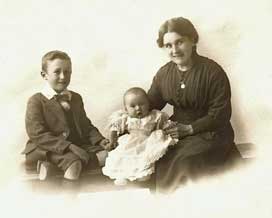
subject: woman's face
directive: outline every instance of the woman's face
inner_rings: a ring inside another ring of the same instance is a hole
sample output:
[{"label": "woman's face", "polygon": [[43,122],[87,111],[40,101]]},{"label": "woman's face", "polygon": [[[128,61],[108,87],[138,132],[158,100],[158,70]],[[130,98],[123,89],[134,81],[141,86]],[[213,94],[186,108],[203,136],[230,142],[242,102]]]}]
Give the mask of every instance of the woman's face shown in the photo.
[{"label": "woman's face", "polygon": [[192,50],[194,45],[195,47],[195,43],[190,38],[186,36],[182,36],[175,32],[169,32],[165,34],[164,33],[163,41],[164,47],[168,54],[171,60],[179,66],[181,67],[191,65],[192,61]]}]

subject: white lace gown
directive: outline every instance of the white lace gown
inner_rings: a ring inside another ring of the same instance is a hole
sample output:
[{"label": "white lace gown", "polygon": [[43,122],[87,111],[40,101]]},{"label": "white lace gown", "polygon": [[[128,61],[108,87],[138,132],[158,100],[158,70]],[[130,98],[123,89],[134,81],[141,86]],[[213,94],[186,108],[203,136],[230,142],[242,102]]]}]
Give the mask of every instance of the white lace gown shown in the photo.
[{"label": "white lace gown", "polygon": [[105,165],[102,169],[103,174],[108,176],[113,179],[127,179],[131,181],[150,175],[154,172],[154,163],[164,155],[170,145],[173,145],[177,142],[161,130],[170,123],[168,115],[166,113],[156,110],[152,110],[145,118],[130,118],[127,113],[122,111],[115,112],[111,117],[110,130],[119,132],[117,134],[123,134],[127,129],[128,134],[120,136],[118,140],[118,146],[113,151],[109,152]]}]

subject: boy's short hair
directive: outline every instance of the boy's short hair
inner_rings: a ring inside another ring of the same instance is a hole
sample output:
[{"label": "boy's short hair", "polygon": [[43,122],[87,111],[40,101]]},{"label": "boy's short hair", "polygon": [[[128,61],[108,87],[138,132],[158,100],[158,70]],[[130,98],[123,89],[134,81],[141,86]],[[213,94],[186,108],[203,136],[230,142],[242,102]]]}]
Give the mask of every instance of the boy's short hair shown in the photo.
[{"label": "boy's short hair", "polygon": [[59,59],[66,60],[70,62],[70,64],[72,64],[71,59],[68,55],[67,53],[57,50],[52,50],[54,51],[50,51],[43,56],[42,59],[42,71],[46,71],[47,69],[47,61],[50,61],[55,59]]}]

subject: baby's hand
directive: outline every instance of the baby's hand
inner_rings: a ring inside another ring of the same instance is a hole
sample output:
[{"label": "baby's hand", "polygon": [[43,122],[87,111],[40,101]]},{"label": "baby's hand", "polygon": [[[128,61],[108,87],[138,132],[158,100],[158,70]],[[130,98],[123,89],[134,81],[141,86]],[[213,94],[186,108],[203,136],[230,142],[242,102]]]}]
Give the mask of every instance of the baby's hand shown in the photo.
[{"label": "baby's hand", "polygon": [[106,150],[109,151],[113,149],[117,146],[117,141],[116,143],[112,142],[111,143],[108,139],[105,139],[101,140],[98,144]]},{"label": "baby's hand", "polygon": [[118,146],[118,142],[110,142],[110,146],[111,150],[112,150]]},{"label": "baby's hand", "polygon": [[116,146],[117,148],[118,143],[116,142],[110,142],[104,147],[106,151],[107,150],[110,151],[113,150]]},{"label": "baby's hand", "polygon": [[98,144],[103,148],[108,151],[112,150],[114,148],[114,144],[107,139],[102,139]]},{"label": "baby's hand", "polygon": [[117,140],[118,142],[118,135],[117,131],[111,131],[109,135],[109,141],[105,148],[105,149],[109,151],[115,149],[113,148],[117,147],[118,143]]},{"label": "baby's hand", "polygon": [[107,139],[103,139],[97,144],[100,146],[104,148],[105,149],[107,148],[105,148],[109,142],[109,140]]}]

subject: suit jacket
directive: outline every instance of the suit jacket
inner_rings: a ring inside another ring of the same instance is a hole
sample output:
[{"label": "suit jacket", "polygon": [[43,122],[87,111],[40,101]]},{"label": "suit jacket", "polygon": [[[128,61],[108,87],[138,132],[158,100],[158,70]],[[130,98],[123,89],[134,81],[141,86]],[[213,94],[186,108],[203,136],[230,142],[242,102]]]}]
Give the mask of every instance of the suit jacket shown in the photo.
[{"label": "suit jacket", "polygon": [[[29,139],[23,152],[25,155],[38,147],[43,149],[46,151],[50,151],[59,154],[63,154],[67,147],[72,143],[66,139],[69,137],[70,131],[64,112],[62,108],[55,98],[48,99],[44,95],[40,93],[36,93],[28,101],[25,119],[26,130],[29,137]],[[81,96],[77,93],[70,91],[72,95],[70,103],[71,109],[75,123],[76,128],[79,134],[82,144],[88,144],[95,145],[104,138],[95,126],[93,126],[91,122],[88,118],[86,114]]]}]

